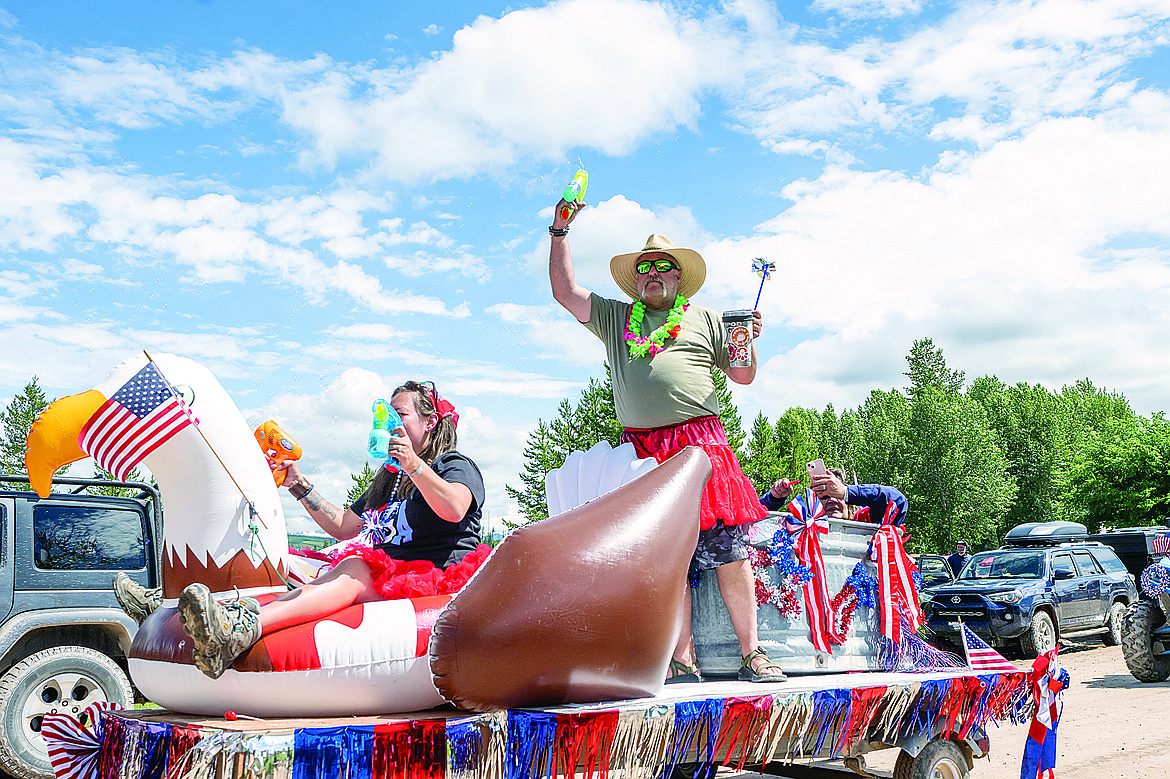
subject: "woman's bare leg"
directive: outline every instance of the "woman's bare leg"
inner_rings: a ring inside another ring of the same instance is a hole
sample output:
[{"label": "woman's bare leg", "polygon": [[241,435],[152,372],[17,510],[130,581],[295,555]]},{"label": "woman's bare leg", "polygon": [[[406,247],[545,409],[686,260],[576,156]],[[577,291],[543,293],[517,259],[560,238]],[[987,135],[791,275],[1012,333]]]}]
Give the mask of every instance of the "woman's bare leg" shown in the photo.
[{"label": "woman's bare leg", "polygon": [[373,578],[369,566],[361,557],[353,556],[344,559],[335,567],[315,580],[298,588],[263,606],[260,611],[260,621],[264,635],[282,628],[304,623],[331,615],[353,604],[381,600],[381,595],[373,588]]}]

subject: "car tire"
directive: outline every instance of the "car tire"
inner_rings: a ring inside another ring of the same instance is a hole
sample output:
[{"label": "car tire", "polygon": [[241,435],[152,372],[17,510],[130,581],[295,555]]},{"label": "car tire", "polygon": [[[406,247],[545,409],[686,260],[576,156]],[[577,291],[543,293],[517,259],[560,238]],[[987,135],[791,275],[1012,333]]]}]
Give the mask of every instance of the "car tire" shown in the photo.
[{"label": "car tire", "polygon": [[108,701],[123,707],[133,706],[133,695],[130,683],[122,669],[106,655],[88,647],[64,646],[51,648],[32,655],[18,663],[0,677],[0,767],[17,779],[53,779],[54,773],[40,729],[44,715],[51,713],[68,714],[80,718],[86,707],[95,702]]},{"label": "car tire", "polygon": [[1128,607],[1124,616],[1122,635],[1122,650],[1128,669],[1137,680],[1146,683],[1158,683],[1170,678],[1170,657],[1155,655],[1155,646],[1150,633],[1165,622],[1165,616],[1155,603],[1145,600],[1139,600]]},{"label": "car tire", "polygon": [[1116,602],[1111,605],[1107,618],[1106,623],[1108,630],[1103,636],[1102,640],[1105,646],[1116,646],[1121,644],[1122,639],[1123,625],[1126,608],[1125,604],[1120,602]]},{"label": "car tire", "polygon": [[892,775],[894,779],[969,779],[970,775],[967,761],[958,745],[946,738],[937,738],[927,743],[916,758],[903,751],[898,755]]},{"label": "car tire", "polygon": [[1056,631],[1050,615],[1045,611],[1041,610],[1034,613],[1029,628],[1020,638],[1020,647],[1025,659],[1033,659],[1052,649],[1056,646]]}]

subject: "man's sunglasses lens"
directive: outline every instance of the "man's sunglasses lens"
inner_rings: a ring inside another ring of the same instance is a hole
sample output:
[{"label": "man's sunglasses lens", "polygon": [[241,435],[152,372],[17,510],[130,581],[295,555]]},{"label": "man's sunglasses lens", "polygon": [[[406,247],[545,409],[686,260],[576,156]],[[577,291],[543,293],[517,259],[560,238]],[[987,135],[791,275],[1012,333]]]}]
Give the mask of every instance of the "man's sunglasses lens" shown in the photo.
[{"label": "man's sunglasses lens", "polygon": [[669,260],[659,260],[651,261],[648,260],[639,262],[636,266],[636,272],[639,274],[648,274],[652,268],[658,272],[663,273],[669,272],[675,268],[673,261]]}]

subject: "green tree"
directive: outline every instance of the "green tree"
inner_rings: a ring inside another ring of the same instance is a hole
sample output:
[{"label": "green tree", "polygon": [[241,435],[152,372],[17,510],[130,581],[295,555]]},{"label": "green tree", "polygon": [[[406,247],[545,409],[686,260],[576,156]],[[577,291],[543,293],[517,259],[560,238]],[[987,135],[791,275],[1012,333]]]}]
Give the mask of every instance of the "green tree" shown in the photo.
[{"label": "green tree", "polygon": [[808,487],[805,465],[809,461],[821,456],[819,443],[820,415],[815,410],[796,407],[791,407],[775,422],[774,437],[778,468],[778,476],[794,479],[805,479],[804,486]]},{"label": "green tree", "polygon": [[1013,478],[1007,473],[1008,463],[1000,449],[981,405],[963,395],[933,387],[921,387],[911,407],[909,435],[915,445],[910,454],[911,472],[908,484],[898,486],[907,496],[911,506],[907,521],[914,534],[910,546],[916,551],[929,551],[953,548],[955,539],[962,538],[970,543],[995,542],[1003,529],[1003,518],[1015,496],[1016,488]]},{"label": "green tree", "polygon": [[760,494],[770,488],[771,484],[783,475],[781,461],[777,447],[773,427],[766,416],[760,411],[754,420],[747,445],[746,454],[741,460],[744,471],[755,487]]},{"label": "green tree", "polygon": [[964,372],[950,370],[947,366],[941,347],[935,347],[931,338],[925,338],[914,341],[907,359],[909,369],[905,374],[911,381],[911,385],[905,389],[912,401],[923,389],[932,388],[954,393],[962,390],[964,379]]},{"label": "green tree", "polygon": [[[558,417],[550,422],[539,420],[536,428],[529,436],[524,452],[524,470],[520,473],[521,489],[506,484],[507,494],[515,499],[526,523],[547,519],[547,503],[545,494],[544,479],[548,472],[561,466],[572,451],[587,450],[603,439],[615,448],[619,445],[622,428],[617,420],[613,404],[612,379],[607,365],[604,382],[592,377],[576,405],[571,404],[568,399],[562,401],[558,408]],[[514,528],[517,524],[504,521],[507,526]]]},{"label": "green tree", "polygon": [[353,483],[347,493],[345,506],[348,506],[358,499],[366,491],[377,472],[367,462],[363,466],[363,470],[359,473],[351,473],[350,478]]},{"label": "green tree", "polygon": [[857,427],[854,461],[859,480],[868,483],[886,484],[904,491],[912,478],[915,446],[911,437],[911,406],[905,395],[896,390],[873,390],[856,412]]},{"label": "green tree", "polygon": [[1120,419],[1111,423],[1105,431],[1077,453],[1061,484],[1069,506],[1079,506],[1077,517],[1094,533],[1102,527],[1142,526],[1162,523],[1170,514],[1170,424],[1161,412],[1148,418]]},{"label": "green tree", "polygon": [[1041,386],[1022,383],[1007,388],[996,376],[985,376],[974,380],[966,394],[983,408],[996,435],[997,442],[1008,461],[1008,473],[1016,480],[1017,494],[1005,518],[1009,528],[1021,523],[1051,521],[1057,518],[1058,483],[1067,462],[1062,441],[1067,435],[1062,426],[1061,399]]},{"label": "green tree", "polygon": [[15,474],[26,473],[24,461],[28,435],[33,423],[41,412],[50,404],[39,386],[37,377],[35,376],[0,414],[0,472]]}]

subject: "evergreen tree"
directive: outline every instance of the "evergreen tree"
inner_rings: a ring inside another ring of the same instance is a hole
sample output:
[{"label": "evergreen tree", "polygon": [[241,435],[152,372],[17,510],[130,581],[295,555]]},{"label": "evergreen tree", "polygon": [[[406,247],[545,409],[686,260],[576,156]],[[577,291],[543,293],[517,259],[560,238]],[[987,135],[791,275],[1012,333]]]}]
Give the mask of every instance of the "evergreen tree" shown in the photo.
[{"label": "evergreen tree", "polygon": [[740,460],[745,473],[751,480],[759,494],[769,490],[774,481],[783,476],[781,460],[777,447],[773,427],[765,415],[761,411],[754,420],[747,446],[746,456]]},{"label": "evergreen tree", "polygon": [[39,415],[49,404],[39,386],[37,377],[35,376],[0,414],[0,472],[15,474],[26,473],[24,458],[27,445],[27,437],[33,423]]},{"label": "evergreen tree", "polygon": [[[507,494],[515,499],[525,520],[524,524],[548,518],[544,481],[548,472],[561,466],[568,455],[574,451],[585,451],[603,439],[615,448],[619,445],[622,428],[616,418],[613,402],[612,379],[607,365],[604,382],[592,378],[575,406],[566,399],[559,405],[557,418],[548,423],[539,419],[536,429],[530,434],[524,452],[525,466],[520,475],[521,489],[506,484]],[[505,524],[511,529],[517,526],[505,520]]]},{"label": "evergreen tree", "polygon": [[366,490],[376,474],[367,461],[363,466],[363,470],[359,473],[351,473],[350,478],[353,483],[347,492],[346,501],[346,507],[350,505],[360,497]]}]

